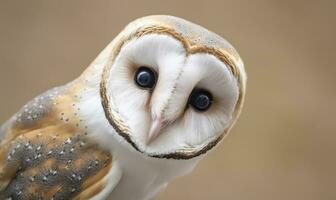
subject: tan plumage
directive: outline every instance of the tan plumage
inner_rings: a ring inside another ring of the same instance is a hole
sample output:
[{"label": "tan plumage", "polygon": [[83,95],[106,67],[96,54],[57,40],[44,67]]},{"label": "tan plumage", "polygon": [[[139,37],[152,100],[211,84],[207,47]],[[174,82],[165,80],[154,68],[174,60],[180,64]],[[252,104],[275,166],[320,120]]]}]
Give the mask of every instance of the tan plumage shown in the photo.
[{"label": "tan plumage", "polygon": [[[20,111],[15,117],[11,128],[5,132],[1,142],[0,159],[1,189],[2,191],[0,199],[3,199],[10,194],[15,195],[11,198],[26,199],[57,199],[62,197],[66,198],[81,199],[88,199],[94,196],[101,191],[105,184],[102,180],[111,168],[112,164],[112,155],[98,147],[96,143],[87,137],[87,131],[82,119],[78,117],[78,108],[76,104],[81,97],[76,96],[76,90],[80,89],[81,81],[77,81],[67,87],[67,89],[55,89],[43,95],[37,97]],[[13,185],[20,186],[19,188],[12,187]]]}]

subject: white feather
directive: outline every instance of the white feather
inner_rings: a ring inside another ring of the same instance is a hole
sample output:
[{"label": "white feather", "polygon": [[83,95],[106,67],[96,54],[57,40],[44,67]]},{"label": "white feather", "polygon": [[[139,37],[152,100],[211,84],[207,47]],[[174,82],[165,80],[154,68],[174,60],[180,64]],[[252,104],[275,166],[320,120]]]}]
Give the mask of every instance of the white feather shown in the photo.
[{"label": "white feather", "polygon": [[[108,91],[113,108],[117,110],[121,117],[130,128],[132,133],[132,137],[141,150],[153,154],[164,154],[179,151],[184,151],[186,146],[196,149],[202,148],[210,141],[222,134],[225,128],[230,125],[235,107],[238,100],[239,91],[237,82],[226,65],[214,56],[209,54],[195,54],[188,57],[182,44],[172,37],[165,35],[150,34],[137,39],[133,39],[123,46],[110,71]],[[215,98],[215,102],[211,109],[207,112],[201,113],[190,108],[184,113],[188,99],[193,89],[198,87],[209,90]],[[141,66],[146,66],[154,69],[158,74],[159,78],[157,83],[153,92],[141,89],[134,83],[132,70]],[[163,114],[164,119],[169,123],[165,128],[160,135],[151,145],[147,145],[146,141],[151,123],[151,116]]]}]

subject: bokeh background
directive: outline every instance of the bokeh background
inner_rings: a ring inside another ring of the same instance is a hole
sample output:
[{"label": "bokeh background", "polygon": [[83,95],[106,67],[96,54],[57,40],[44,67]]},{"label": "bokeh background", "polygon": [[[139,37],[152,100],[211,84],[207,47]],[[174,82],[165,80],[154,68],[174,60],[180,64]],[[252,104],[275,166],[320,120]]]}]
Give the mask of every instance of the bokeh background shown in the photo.
[{"label": "bokeh background", "polygon": [[246,102],[241,118],[231,133],[216,151],[212,152],[190,175],[177,179],[157,198],[161,200],[181,199],[278,200],[329,200],[336,199],[336,130],[335,126],[336,74],[336,1],[290,0],[270,0],[242,1],[238,0],[198,1],[194,0],[144,1],[116,0],[0,0],[0,123],[8,118],[30,99],[49,88],[63,84],[77,77],[126,24],[136,18],[151,14],[170,14],[185,18],[202,25],[225,37],[238,49],[245,63],[249,78]]}]

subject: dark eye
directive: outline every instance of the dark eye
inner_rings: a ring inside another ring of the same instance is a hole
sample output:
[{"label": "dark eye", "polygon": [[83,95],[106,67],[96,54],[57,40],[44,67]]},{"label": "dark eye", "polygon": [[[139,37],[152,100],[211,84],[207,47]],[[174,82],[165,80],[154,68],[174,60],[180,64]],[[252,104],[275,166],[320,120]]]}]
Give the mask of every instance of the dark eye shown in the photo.
[{"label": "dark eye", "polygon": [[189,105],[190,105],[196,109],[196,110],[201,111],[205,111],[209,109],[213,102],[213,98],[211,94],[211,93],[206,90],[202,89],[195,89],[192,93],[189,99]]},{"label": "dark eye", "polygon": [[155,72],[151,69],[147,67],[141,66],[143,67],[139,67],[135,74],[135,76],[134,78],[136,83],[139,87],[149,89],[153,89],[156,83],[156,76]]}]

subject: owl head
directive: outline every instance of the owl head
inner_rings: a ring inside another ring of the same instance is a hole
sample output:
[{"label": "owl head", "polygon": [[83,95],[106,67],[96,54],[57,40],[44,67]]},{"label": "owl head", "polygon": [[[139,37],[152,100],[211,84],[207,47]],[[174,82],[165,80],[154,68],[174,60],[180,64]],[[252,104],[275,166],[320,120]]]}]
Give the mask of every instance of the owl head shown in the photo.
[{"label": "owl head", "polygon": [[120,136],[124,138],[131,147],[149,157],[173,159],[190,159],[202,155],[218,144],[228,132],[236,120],[240,112],[244,98],[246,79],[243,63],[235,49],[224,39],[202,27],[182,19],[170,16],[149,16],[137,20],[129,24],[112,42],[105,51],[102,76],[100,83],[100,95],[105,114],[110,124]]}]

